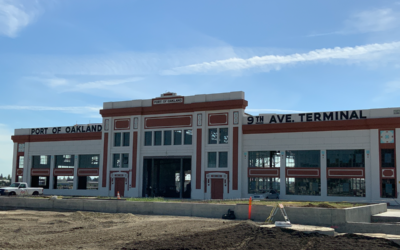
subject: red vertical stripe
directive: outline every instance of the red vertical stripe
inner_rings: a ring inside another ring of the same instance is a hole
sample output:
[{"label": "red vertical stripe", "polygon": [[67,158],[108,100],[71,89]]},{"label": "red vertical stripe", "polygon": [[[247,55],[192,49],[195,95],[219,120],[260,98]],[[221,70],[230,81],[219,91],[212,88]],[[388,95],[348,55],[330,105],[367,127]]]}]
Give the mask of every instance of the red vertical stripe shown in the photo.
[{"label": "red vertical stripe", "polygon": [[138,132],[134,132],[133,135],[133,143],[132,162],[132,187],[135,188],[136,186],[136,181],[137,157],[137,151],[138,147],[137,142],[137,136]]},{"label": "red vertical stripe", "polygon": [[234,127],[233,130],[233,160],[232,179],[232,189],[234,190],[238,190],[238,127]]},{"label": "red vertical stripe", "polygon": [[104,137],[103,154],[103,165],[102,182],[102,187],[106,187],[107,172],[107,168],[108,150],[108,133],[104,133]]},{"label": "red vertical stripe", "polygon": [[201,173],[202,147],[202,129],[197,129],[197,135],[196,154],[196,189],[201,189]]}]

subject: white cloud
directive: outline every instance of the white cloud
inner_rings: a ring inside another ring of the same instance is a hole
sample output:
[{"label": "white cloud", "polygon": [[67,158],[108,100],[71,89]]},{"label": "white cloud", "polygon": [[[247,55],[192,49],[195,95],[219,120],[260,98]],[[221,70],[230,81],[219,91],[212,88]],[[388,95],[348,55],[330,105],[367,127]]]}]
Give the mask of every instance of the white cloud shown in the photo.
[{"label": "white cloud", "polygon": [[50,87],[56,87],[68,85],[68,81],[66,79],[60,78],[51,78],[47,79],[39,79],[42,81],[47,85]]},{"label": "white cloud", "polygon": [[99,110],[103,108],[101,107],[92,106],[72,107],[63,107],[43,106],[22,106],[10,105],[6,105],[4,106],[0,106],[0,110],[21,110],[42,111],[59,111],[67,113],[82,114],[88,114],[99,113]]},{"label": "white cloud", "polygon": [[35,19],[41,12],[38,5],[36,1],[4,0],[0,0],[0,35],[11,37],[16,37],[19,31],[27,26],[32,23]]},{"label": "white cloud", "polygon": [[387,8],[385,9],[380,9],[364,11],[359,12],[352,15],[349,19],[345,21],[345,29],[340,33],[358,33],[377,32],[392,29],[398,26],[400,21],[400,13],[392,10],[392,9]]},{"label": "white cloud", "polygon": [[144,78],[136,77],[130,77],[132,78],[121,79],[105,80],[95,81],[77,84],[69,91],[77,91],[91,89],[107,89],[108,87],[112,87],[118,85],[139,81],[143,79]]},{"label": "white cloud", "polygon": [[276,55],[256,56],[248,59],[236,58],[237,57],[224,60],[220,60],[189,65],[188,66],[178,67],[168,70],[163,71],[162,73],[168,75],[194,74],[205,73],[213,73],[227,71],[235,71],[253,68],[261,68],[266,71],[274,69],[278,70],[285,65],[307,62],[328,61],[342,59],[350,61],[358,60],[367,61],[373,58],[374,60],[388,52],[398,51],[400,47],[400,42],[391,42],[393,43],[371,44],[363,46],[347,47],[342,48],[338,47],[331,49],[324,49],[314,50],[307,53],[286,55]]},{"label": "white cloud", "polygon": [[13,134],[12,130],[7,127],[6,125],[2,124],[0,124],[0,153],[1,151],[0,158],[0,172],[4,175],[6,175],[11,174],[12,168],[13,144],[13,143],[11,139],[11,135]]},{"label": "white cloud", "polygon": [[252,49],[241,48],[237,49],[227,46],[223,47],[201,48],[195,48],[176,50],[172,50],[164,52],[138,52],[128,51],[117,53],[110,53],[94,55],[67,56],[63,55],[52,55],[48,56],[42,55],[25,55],[20,63],[26,68],[29,68],[29,74],[51,76],[58,75],[89,76],[142,76],[156,74],[161,70],[190,64],[199,63],[204,61],[224,59],[239,55],[246,56],[250,53],[252,53]]},{"label": "white cloud", "polygon": [[[23,79],[37,83],[43,84],[51,88],[56,91],[61,93],[66,92],[78,92],[92,94],[96,95],[97,94],[107,93],[108,95],[111,93],[117,93],[121,94],[121,91],[126,91],[130,92],[134,87],[138,88],[130,83],[141,81],[145,78],[139,77],[127,77],[110,79],[100,80],[87,80],[88,77],[86,75],[86,80],[82,80],[81,78],[73,77],[62,78],[53,76],[35,76],[33,77],[26,77]],[[99,76],[89,76],[89,78],[99,78]]]}]

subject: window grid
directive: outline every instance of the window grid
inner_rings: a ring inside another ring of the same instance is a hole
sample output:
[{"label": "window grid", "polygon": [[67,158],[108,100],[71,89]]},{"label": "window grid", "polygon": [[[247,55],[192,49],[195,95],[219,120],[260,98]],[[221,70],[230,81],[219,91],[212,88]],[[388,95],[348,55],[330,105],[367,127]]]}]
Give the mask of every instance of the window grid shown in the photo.
[{"label": "window grid", "polygon": [[327,155],[326,159],[327,163],[327,167],[365,167],[365,157],[364,150],[362,149],[359,149],[355,150],[327,150]]},{"label": "window grid", "polygon": [[249,151],[248,154],[248,167],[251,168],[257,167],[261,168],[276,167],[280,167],[281,161],[281,155],[279,151]]},{"label": "window grid", "polygon": [[208,138],[208,144],[228,144],[229,140],[228,139],[228,128],[211,128],[209,129]]},{"label": "window grid", "polygon": [[220,151],[222,152],[208,152],[207,155],[207,168],[228,168],[228,152],[224,151]]},{"label": "window grid", "polygon": [[295,168],[299,167],[314,168],[312,167],[319,168],[321,164],[320,161],[320,150],[298,150],[296,151],[286,151],[286,167],[295,167]]},{"label": "window grid", "polygon": [[144,145],[147,146],[159,146],[164,145],[162,146],[181,145],[192,145],[193,135],[193,130],[191,129],[184,130],[180,129],[175,129],[177,130],[165,130],[149,131],[145,131],[144,141]]},{"label": "window grid", "polygon": [[113,163],[112,167],[115,168],[129,168],[129,154],[125,153],[121,153],[123,154],[113,154]]},{"label": "window grid", "polygon": [[130,132],[122,132],[124,133],[119,132],[115,132],[114,135],[114,147],[119,147],[123,146],[124,147],[128,147],[130,144]]}]

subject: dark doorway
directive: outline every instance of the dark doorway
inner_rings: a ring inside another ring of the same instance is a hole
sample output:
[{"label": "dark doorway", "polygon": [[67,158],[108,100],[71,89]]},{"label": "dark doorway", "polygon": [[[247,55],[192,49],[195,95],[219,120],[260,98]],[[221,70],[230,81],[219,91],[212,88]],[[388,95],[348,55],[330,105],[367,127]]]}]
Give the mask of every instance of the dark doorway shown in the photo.
[{"label": "dark doorway", "polygon": [[223,199],[223,179],[211,179],[211,199]]},{"label": "dark doorway", "polygon": [[114,187],[115,195],[116,197],[118,192],[119,192],[121,197],[125,196],[124,195],[125,185],[125,178],[115,178],[115,182]]},{"label": "dark doorway", "polygon": [[191,198],[191,158],[175,157],[177,158],[148,158],[144,159],[143,176],[143,197],[157,197],[180,198]]},{"label": "dark doorway", "polygon": [[43,189],[49,189],[49,176],[32,176],[31,179],[31,187],[43,187]]}]

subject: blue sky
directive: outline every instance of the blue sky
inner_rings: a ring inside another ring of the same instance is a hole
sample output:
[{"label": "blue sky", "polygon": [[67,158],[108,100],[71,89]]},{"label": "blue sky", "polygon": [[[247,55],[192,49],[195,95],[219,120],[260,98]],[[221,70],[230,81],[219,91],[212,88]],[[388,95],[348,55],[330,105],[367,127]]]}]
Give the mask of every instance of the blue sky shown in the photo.
[{"label": "blue sky", "polygon": [[249,104],[247,112],[254,114],[271,112],[288,113],[299,111],[323,111],[393,107],[399,106],[400,88],[400,1],[316,1],[267,1],[263,0],[241,1],[228,0],[210,1],[179,1],[87,0],[83,1],[31,0],[0,0],[0,173],[10,174],[12,161],[12,143],[10,138],[15,128],[63,126],[101,122],[101,117],[98,112],[103,102],[153,98],[168,90],[183,95],[189,95],[236,91],[244,91]]}]

